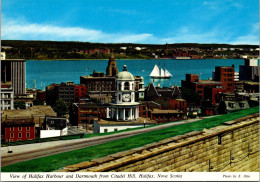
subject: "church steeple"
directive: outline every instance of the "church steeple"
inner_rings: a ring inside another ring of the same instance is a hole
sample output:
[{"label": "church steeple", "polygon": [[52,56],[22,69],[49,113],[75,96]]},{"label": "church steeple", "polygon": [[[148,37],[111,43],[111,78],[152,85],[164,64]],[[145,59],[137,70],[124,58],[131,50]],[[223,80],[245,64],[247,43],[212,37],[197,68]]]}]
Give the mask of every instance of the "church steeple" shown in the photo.
[{"label": "church steeple", "polygon": [[106,75],[109,76],[113,76],[113,77],[117,75],[118,74],[118,70],[115,58],[113,55],[113,53],[109,59],[108,64],[108,65],[106,69]]}]

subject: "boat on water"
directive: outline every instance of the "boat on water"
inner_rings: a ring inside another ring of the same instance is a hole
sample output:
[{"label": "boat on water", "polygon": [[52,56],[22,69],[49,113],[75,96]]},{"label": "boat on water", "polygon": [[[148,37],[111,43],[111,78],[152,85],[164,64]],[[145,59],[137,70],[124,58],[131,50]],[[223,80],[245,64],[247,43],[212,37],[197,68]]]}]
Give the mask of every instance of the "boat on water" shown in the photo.
[{"label": "boat on water", "polygon": [[156,63],[150,75],[152,78],[159,79],[168,79],[172,76],[170,72],[166,69],[164,68],[166,67],[162,68],[159,66],[157,66]]}]

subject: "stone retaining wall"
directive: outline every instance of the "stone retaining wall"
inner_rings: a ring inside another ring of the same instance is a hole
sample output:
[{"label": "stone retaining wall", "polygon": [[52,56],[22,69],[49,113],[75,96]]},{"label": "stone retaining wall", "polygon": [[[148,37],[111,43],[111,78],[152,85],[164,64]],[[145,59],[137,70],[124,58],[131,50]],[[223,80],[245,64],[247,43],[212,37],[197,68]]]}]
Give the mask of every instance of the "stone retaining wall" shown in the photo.
[{"label": "stone retaining wall", "polygon": [[168,138],[164,140],[127,151],[121,152],[94,160],[64,167],[65,168],[59,172],[105,172],[103,171],[115,172],[190,172],[194,171],[199,172],[239,172],[246,171],[255,172],[259,171],[259,114],[255,114],[246,117],[227,122],[223,125],[207,130],[190,132],[184,135]]}]

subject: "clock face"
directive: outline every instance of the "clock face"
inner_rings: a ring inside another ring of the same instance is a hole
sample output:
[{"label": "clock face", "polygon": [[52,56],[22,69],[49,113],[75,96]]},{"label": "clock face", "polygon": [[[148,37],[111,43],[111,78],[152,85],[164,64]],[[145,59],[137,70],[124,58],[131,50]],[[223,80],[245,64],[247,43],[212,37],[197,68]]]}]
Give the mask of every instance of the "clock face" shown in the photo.
[{"label": "clock face", "polygon": [[131,98],[131,96],[128,92],[127,94],[123,94],[122,99],[124,100],[122,101],[129,102]]}]

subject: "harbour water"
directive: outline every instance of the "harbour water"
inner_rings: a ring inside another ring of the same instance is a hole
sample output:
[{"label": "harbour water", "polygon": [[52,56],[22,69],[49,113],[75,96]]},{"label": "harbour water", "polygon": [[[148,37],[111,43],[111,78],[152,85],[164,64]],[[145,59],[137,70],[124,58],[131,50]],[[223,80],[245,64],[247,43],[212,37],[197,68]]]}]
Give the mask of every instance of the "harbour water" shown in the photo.
[{"label": "harbour water", "polygon": [[[119,71],[122,71],[123,65],[127,65],[127,69],[135,76],[140,76],[144,77],[145,85],[146,85],[152,82],[156,85],[160,82],[160,86],[181,85],[181,80],[185,79],[185,74],[188,73],[199,74],[201,79],[207,79],[212,77],[212,71],[214,71],[216,66],[230,66],[235,65],[235,71],[239,71],[239,66],[244,64],[244,59],[212,59],[190,60],[180,60],[158,59],[154,59],[152,60],[116,60]],[[59,83],[63,82],[72,81],[77,84],[80,83],[80,76],[84,76],[89,75],[95,70],[97,72],[105,72],[109,60],[60,60],[44,61],[26,60],[26,82],[28,88],[32,88],[36,86],[37,89],[45,90],[45,87],[53,83]],[[169,79],[153,80],[149,76],[155,64],[159,64],[167,69],[173,76]]]}]

